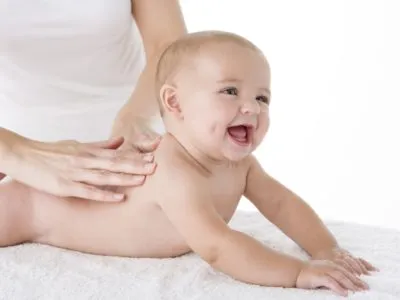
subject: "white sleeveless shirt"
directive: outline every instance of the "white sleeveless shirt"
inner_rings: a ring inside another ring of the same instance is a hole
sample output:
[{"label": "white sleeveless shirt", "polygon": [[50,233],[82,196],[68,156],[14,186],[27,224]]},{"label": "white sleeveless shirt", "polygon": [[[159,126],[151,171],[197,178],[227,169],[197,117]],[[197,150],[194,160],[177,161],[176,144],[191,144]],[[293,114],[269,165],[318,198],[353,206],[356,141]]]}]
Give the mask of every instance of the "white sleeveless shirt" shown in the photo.
[{"label": "white sleeveless shirt", "polygon": [[75,139],[83,141],[90,141],[108,138],[113,121],[117,112],[129,98],[145,63],[145,58],[141,37],[135,22],[131,16],[131,0],[0,0],[0,127],[7,128],[24,136],[43,141],[53,141],[65,139]]}]

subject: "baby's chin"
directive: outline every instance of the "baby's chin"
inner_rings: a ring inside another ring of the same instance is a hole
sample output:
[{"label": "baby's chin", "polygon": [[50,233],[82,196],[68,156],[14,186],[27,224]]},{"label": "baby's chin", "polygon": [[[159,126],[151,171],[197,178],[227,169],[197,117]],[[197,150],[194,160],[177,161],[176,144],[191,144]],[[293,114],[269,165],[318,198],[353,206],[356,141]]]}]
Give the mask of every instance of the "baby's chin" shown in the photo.
[{"label": "baby's chin", "polygon": [[222,156],[228,161],[234,162],[238,162],[246,158],[253,153],[253,147],[247,147],[249,148],[237,149],[224,149],[222,152]]},{"label": "baby's chin", "polygon": [[230,161],[232,161],[237,162],[247,157],[253,153],[256,147],[253,140],[245,143],[238,143],[229,138],[225,141],[223,148],[222,146],[221,151],[224,158]]}]

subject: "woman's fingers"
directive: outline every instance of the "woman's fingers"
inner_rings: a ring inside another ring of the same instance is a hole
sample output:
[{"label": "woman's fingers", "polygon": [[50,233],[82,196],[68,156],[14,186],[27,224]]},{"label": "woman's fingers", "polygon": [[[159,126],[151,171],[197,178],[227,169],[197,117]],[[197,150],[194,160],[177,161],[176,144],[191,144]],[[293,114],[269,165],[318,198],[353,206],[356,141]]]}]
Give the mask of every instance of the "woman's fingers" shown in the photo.
[{"label": "woman's fingers", "polygon": [[[99,186],[139,186],[145,181],[145,177],[152,174],[155,170],[154,155],[150,153],[145,154],[134,148],[124,151],[122,146],[125,141],[121,136],[104,141],[88,143],[82,143],[75,141],[63,141],[51,143],[43,143],[27,144],[35,151],[30,151],[25,160],[26,169],[30,172],[40,176],[31,176],[23,182],[33,187],[58,196],[74,197],[98,201],[122,201],[125,195],[116,193],[111,190],[103,190]],[[45,180],[37,180],[38,177],[47,179]],[[0,179],[4,176],[0,172]],[[21,175],[21,179],[24,172],[20,171]]]},{"label": "woman's fingers", "polygon": [[95,148],[91,149],[87,149],[87,152],[90,156],[102,158],[121,158],[132,160],[142,160],[148,162],[152,162],[154,159],[154,155],[151,153],[141,153],[132,149],[126,150],[114,150],[102,149]]},{"label": "woman's fingers", "polygon": [[108,202],[116,202],[124,200],[125,194],[116,193],[111,191],[105,190],[81,183],[74,183],[69,185],[68,196],[86,199],[95,201]]},{"label": "woman's fingers", "polygon": [[138,175],[148,175],[153,173],[156,166],[154,162],[148,162],[138,159],[128,159],[119,157],[109,158],[101,158],[85,157],[80,160],[78,168],[79,167],[86,169],[91,169],[106,170],[110,172],[131,174]]},{"label": "woman's fingers", "polygon": [[135,186],[143,184],[145,177],[144,175],[135,175],[120,173],[115,173],[107,171],[99,170],[78,170],[73,176],[72,180],[88,184],[100,186],[106,186],[104,185],[113,186]]},{"label": "woman's fingers", "polygon": [[85,143],[83,145],[91,147],[109,149],[118,149],[123,143],[124,142],[124,138],[122,137],[115,137],[104,141],[95,142]]},{"label": "woman's fingers", "polygon": [[133,145],[134,146],[141,152],[147,153],[149,152],[153,152],[158,146],[161,140],[161,137],[157,136],[158,137],[148,138],[142,139],[142,140]]}]

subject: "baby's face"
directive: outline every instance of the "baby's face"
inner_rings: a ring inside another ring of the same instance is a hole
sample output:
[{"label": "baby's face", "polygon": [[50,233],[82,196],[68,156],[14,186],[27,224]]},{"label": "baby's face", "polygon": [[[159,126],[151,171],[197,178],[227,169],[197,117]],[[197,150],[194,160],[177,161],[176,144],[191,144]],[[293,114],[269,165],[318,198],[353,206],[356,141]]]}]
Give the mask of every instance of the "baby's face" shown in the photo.
[{"label": "baby's face", "polygon": [[270,76],[268,63],[261,55],[253,50],[234,44],[222,44],[214,47],[196,59],[194,67],[180,76],[184,82],[179,87],[177,91],[179,99],[184,99],[181,104],[184,129],[193,146],[204,154],[214,159],[221,160],[227,159],[231,161],[237,161],[249,155],[260,144],[267,132],[269,125]]}]

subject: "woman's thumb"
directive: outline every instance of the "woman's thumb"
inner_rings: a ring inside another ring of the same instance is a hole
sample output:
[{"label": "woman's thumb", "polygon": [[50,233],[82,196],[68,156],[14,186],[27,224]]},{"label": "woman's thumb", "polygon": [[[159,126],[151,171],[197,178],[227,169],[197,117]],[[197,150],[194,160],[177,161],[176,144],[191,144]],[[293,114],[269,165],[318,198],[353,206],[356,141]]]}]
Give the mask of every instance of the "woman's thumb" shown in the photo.
[{"label": "woman's thumb", "polygon": [[124,138],[122,137],[114,137],[104,141],[87,143],[87,145],[96,147],[101,148],[110,149],[114,150],[119,148],[124,142]]},{"label": "woman's thumb", "polygon": [[158,146],[161,140],[161,138],[162,137],[158,136],[155,138],[147,138],[137,142],[134,145],[139,151],[144,152],[153,152]]}]

